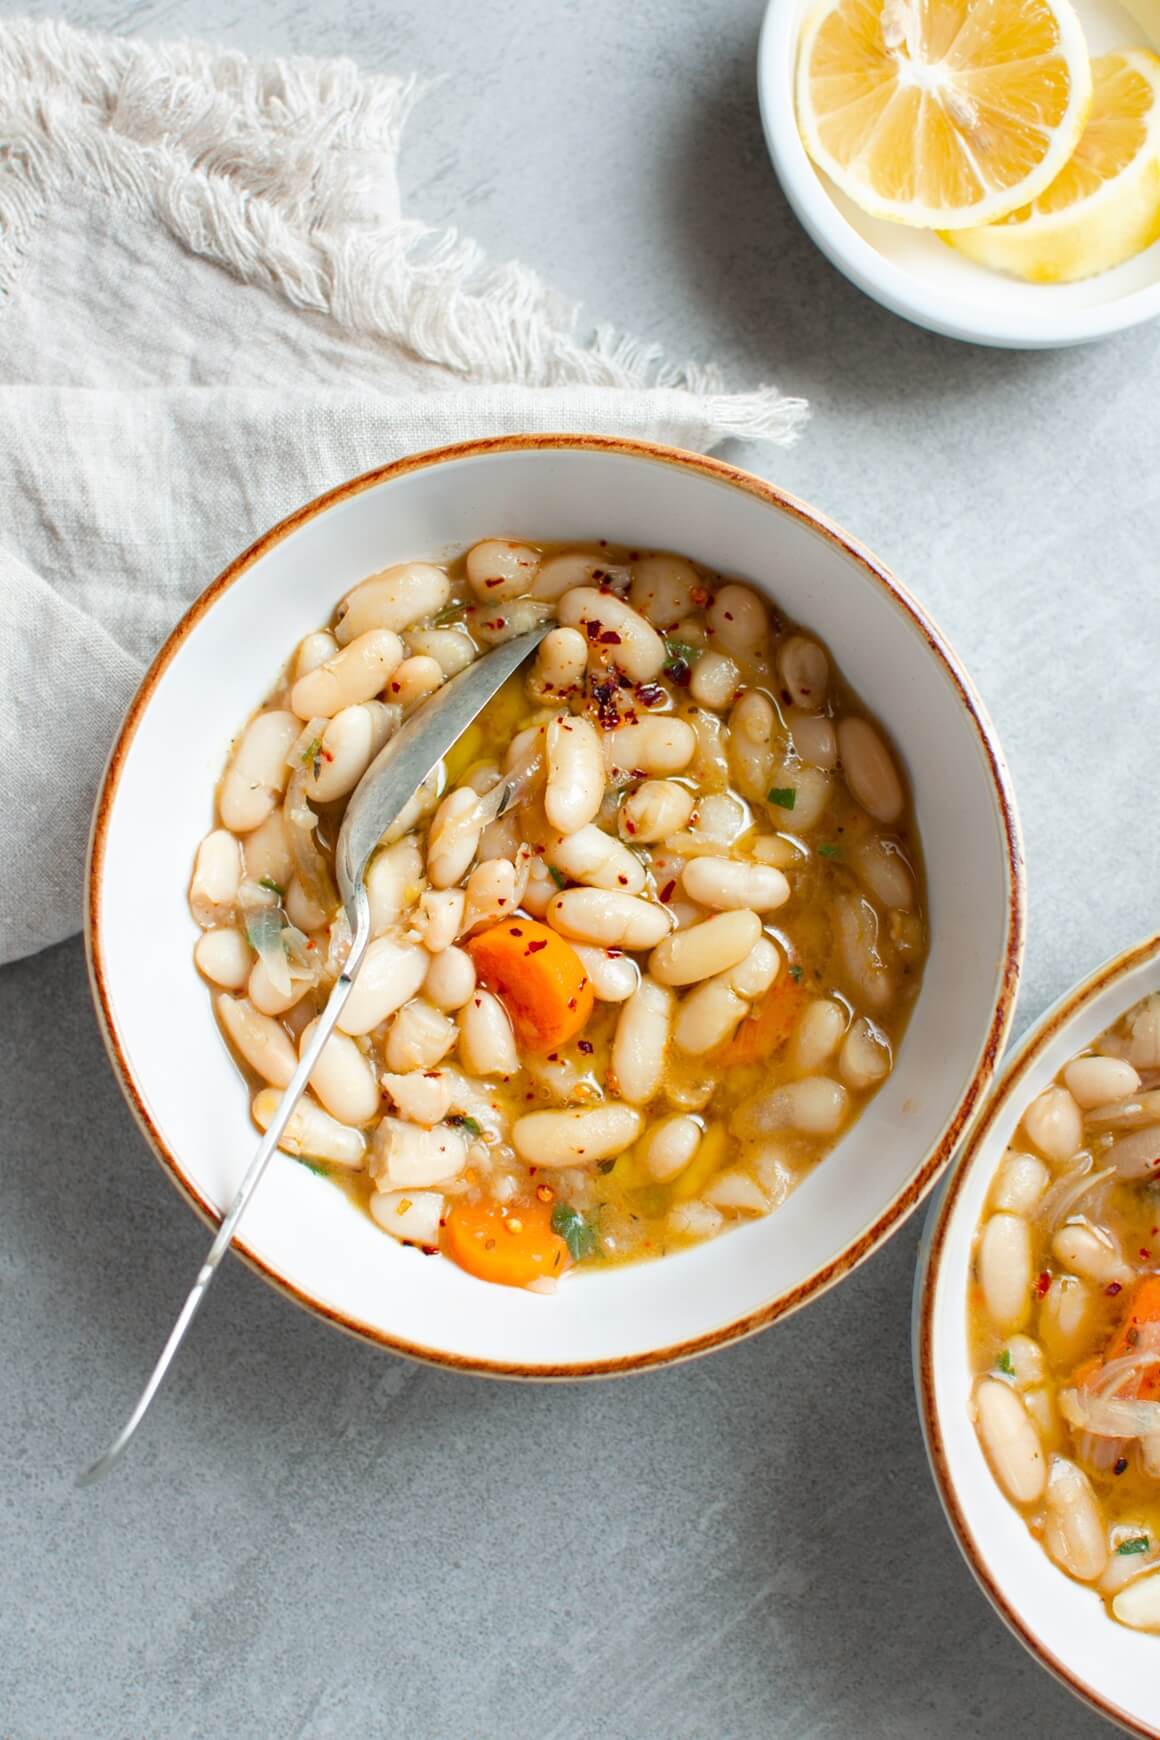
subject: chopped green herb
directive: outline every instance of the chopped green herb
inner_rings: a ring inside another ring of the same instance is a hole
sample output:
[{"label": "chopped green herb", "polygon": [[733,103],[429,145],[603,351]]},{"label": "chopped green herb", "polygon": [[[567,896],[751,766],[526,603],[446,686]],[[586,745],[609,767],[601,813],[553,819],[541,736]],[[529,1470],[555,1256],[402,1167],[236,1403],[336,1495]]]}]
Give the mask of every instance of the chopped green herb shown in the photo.
[{"label": "chopped green herb", "polygon": [[318,1160],[303,1156],[298,1156],[299,1164],[311,1172],[319,1176],[330,1177],[330,1171],[328,1167]]},{"label": "chopped green herb", "polygon": [[321,738],[316,737],[301,751],[300,760],[303,765],[307,766],[316,761],[320,754],[322,745]]},{"label": "chopped green herb", "polygon": [[474,1138],[479,1138],[482,1134],[482,1126],[472,1117],[460,1114],[455,1114],[447,1121]]},{"label": "chopped green herb", "polygon": [[597,1171],[602,1174],[606,1175],[612,1171],[616,1164],[616,1158],[603,1159],[597,1163]]},{"label": "chopped green herb", "polygon": [[690,644],[668,637],[663,637],[667,655],[667,662],[682,662],[687,664],[693,662],[698,657],[700,649]]},{"label": "chopped green herb", "polygon": [[1010,1353],[1008,1348],[1004,1348],[1001,1353],[997,1361],[997,1369],[1006,1375],[1010,1376],[1014,1376],[1014,1367]]},{"label": "chopped green herb", "polygon": [[284,897],[285,889],[271,877],[263,877],[259,879],[259,886],[260,886],[274,893],[280,898]]},{"label": "chopped green herb", "polygon": [[562,889],[566,886],[567,878],[565,874],[555,866],[549,865],[547,867],[550,875],[558,888]]},{"label": "chopped green herb", "polygon": [[1119,1543],[1115,1549],[1116,1556],[1127,1556],[1144,1553],[1149,1549],[1150,1542],[1147,1535],[1130,1538]]},{"label": "chopped green herb", "polygon": [[842,856],[842,850],[840,846],[828,843],[822,843],[817,848],[818,855],[829,859],[840,860]]},{"label": "chopped green herb", "polygon": [[775,788],[770,789],[767,795],[767,801],[784,809],[791,811],[795,808],[796,798],[796,788]]},{"label": "chopped green herb", "polygon": [[599,1243],[595,1229],[580,1211],[566,1203],[560,1202],[554,1208],[551,1219],[552,1230],[563,1238],[574,1261],[581,1262],[599,1251]]},{"label": "chopped green herb", "polygon": [[794,982],[801,982],[803,975],[803,968],[798,964],[792,964],[789,969],[789,975]]}]

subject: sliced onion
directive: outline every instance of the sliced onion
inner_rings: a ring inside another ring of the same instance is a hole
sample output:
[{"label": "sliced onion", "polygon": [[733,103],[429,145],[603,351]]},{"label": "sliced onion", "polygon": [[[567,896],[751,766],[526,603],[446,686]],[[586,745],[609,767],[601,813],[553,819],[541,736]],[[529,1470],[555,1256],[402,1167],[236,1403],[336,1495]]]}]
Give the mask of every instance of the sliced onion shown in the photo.
[{"label": "sliced onion", "polygon": [[1034,1218],[1052,1232],[1072,1214],[1077,1204],[1089,1193],[1114,1175],[1115,1169],[1112,1165],[1093,1173],[1091,1169],[1093,1163],[1091,1154],[1086,1152],[1081,1155],[1078,1165],[1073,1167],[1047,1191]]},{"label": "sliced onion", "polygon": [[1072,1388],[1061,1392],[1059,1398],[1060,1410],[1071,1426],[1098,1438],[1141,1438],[1160,1431],[1160,1403],[1139,1401],[1115,1396],[1099,1395]]},{"label": "sliced onion", "polygon": [[290,996],[292,985],[289,961],[283,943],[284,916],[278,907],[264,907],[246,914],[246,935],[264,967],[272,985],[280,996]]},{"label": "sliced onion", "polygon": [[309,900],[329,914],[338,904],[338,895],[328,866],[314,837],[318,819],[307,801],[305,787],[308,770],[296,763],[288,784],[283,806],[286,835],[295,874],[303,892]]}]

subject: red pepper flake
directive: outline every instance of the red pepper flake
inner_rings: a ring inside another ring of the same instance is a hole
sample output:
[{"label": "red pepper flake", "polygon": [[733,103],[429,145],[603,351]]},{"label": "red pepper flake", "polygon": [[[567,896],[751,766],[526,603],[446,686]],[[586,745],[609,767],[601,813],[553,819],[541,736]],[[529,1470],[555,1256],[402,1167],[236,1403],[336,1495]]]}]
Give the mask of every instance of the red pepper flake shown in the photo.
[{"label": "red pepper flake", "polygon": [[567,1006],[570,1009],[575,1009],[577,1006],[577,999],[574,997],[569,999]]},{"label": "red pepper flake", "polygon": [[525,953],[530,956],[540,952],[547,947],[547,940],[531,941]]},{"label": "red pepper flake", "polygon": [[734,620],[733,613],[726,611],[723,614],[725,620],[730,622]]},{"label": "red pepper flake", "polygon": [[510,927],[509,934],[513,937],[519,939],[524,935],[522,929],[515,925]]},{"label": "red pepper flake", "polygon": [[633,835],[637,830],[637,826],[629,817],[625,817],[623,824],[626,833]]},{"label": "red pepper flake", "polygon": [[1128,1459],[1121,1455],[1114,1464],[1113,1470],[1114,1475],[1119,1476],[1123,1474],[1128,1468]]},{"label": "red pepper flake", "polygon": [[614,631],[608,630],[600,634],[599,640],[599,644],[604,645],[621,645],[621,637]]},{"label": "red pepper flake", "polygon": [[501,585],[503,582],[501,575],[496,577],[485,579],[485,587],[492,588]]},{"label": "red pepper flake", "polygon": [[618,874],[617,881],[623,886],[627,884],[628,878],[622,874]]},{"label": "red pepper flake", "polygon": [[1051,1282],[1051,1277],[1048,1271],[1042,1271],[1037,1278],[1035,1285],[1035,1290],[1039,1297],[1044,1297],[1049,1290]]},{"label": "red pepper flake", "polygon": [[1122,1284],[1118,1282],[1114,1281],[1106,1286],[1104,1290],[1107,1296],[1114,1297],[1118,1295],[1122,1290]]},{"label": "red pepper flake", "polygon": [[587,637],[590,642],[595,642],[599,640],[603,626],[597,621],[589,619],[585,624],[585,630]]},{"label": "red pepper flake", "polygon": [[710,602],[710,593],[704,588],[699,586],[695,586],[690,590],[690,595],[693,603],[699,607],[703,607]]},{"label": "red pepper flake", "polygon": [[641,705],[647,708],[655,707],[663,704],[666,698],[664,690],[660,685],[652,683],[638,685],[636,689],[636,696]]},{"label": "red pepper flake", "polygon": [[662,888],[659,893],[659,898],[662,903],[668,903],[674,894],[676,886],[676,880],[674,879],[667,882]]},{"label": "red pepper flake", "polygon": [[1147,1262],[1150,1258],[1150,1250],[1145,1247],[1141,1247],[1139,1253],[1140,1259]]},{"label": "red pepper flake", "polygon": [[578,1050],[585,1055],[591,1055],[594,1049],[593,1044],[586,1040],[582,1039],[578,1041]]}]

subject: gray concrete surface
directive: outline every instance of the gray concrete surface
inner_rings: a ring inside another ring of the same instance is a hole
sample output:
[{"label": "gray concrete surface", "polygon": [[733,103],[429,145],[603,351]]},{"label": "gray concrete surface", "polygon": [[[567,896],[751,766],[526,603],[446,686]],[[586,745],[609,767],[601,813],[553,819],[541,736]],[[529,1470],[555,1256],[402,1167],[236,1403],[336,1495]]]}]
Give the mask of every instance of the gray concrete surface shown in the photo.
[{"label": "gray concrete surface", "polygon": [[[132,1462],[105,1489],[79,1494],[70,1479],[122,1417],[205,1244],[202,1232],[153,1165],[112,1084],[90,1010],[76,942],[4,973],[0,1000],[0,1443],[0,1735],[6,1740],[364,1740],[969,1740],[1094,1740],[1105,1726],[1060,1689],[1001,1628],[958,1559],[928,1478],[912,1404],[907,1340],[915,1225],[838,1291],[760,1339],[693,1366],[601,1387],[516,1388],[451,1377],[378,1356],[327,1331],[231,1264]],[[789,215],[766,163],[751,86],[760,0],[313,0],[86,0],[69,8],[72,23],[159,35],[200,33],[252,51],[347,52],[369,65],[450,75],[412,119],[403,168],[410,208],[534,263],[598,317],[659,337],[673,352],[719,356],[738,382],[769,376],[814,400],[814,423],[792,455],[744,458],[847,522],[912,584],[957,641],[997,720],[1021,794],[1032,886],[1032,927],[1019,1024],[1105,955],[1156,925],[1155,721],[1160,525],[1155,328],[1076,352],[1016,356],[972,350],[913,331],[864,300],[818,256]]]}]

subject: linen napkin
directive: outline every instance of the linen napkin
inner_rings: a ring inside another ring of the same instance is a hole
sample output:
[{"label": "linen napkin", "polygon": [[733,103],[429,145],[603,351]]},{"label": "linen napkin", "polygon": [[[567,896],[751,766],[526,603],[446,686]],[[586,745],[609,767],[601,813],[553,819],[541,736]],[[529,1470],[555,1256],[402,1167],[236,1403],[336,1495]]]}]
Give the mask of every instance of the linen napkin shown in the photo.
[{"label": "linen napkin", "polygon": [[521,264],[488,265],[476,245],[404,215],[395,172],[400,133],[418,91],[412,79],[363,73],[348,61],[256,61],[189,43],[155,44],[18,20],[0,23],[0,670],[6,695],[0,773],[0,962],[35,951],[75,931],[80,921],[83,858],[92,802],[110,742],[151,654],[187,604],[237,551],[295,506],[370,465],[457,439],[503,432],[592,430],[650,437],[705,451],[728,436],[791,441],[806,407],[770,388],[727,394],[712,367],[671,366],[655,348],[601,329],[583,341],[575,311]]}]

